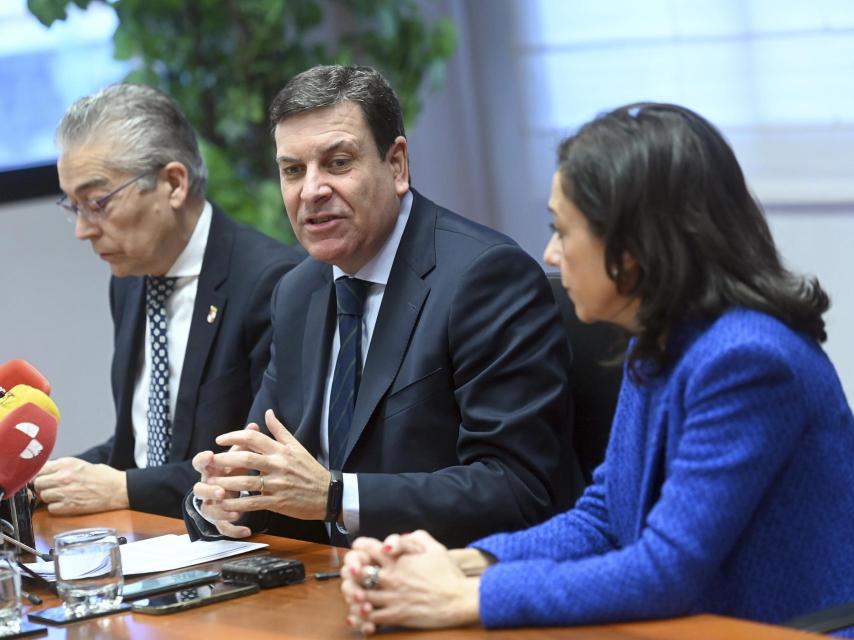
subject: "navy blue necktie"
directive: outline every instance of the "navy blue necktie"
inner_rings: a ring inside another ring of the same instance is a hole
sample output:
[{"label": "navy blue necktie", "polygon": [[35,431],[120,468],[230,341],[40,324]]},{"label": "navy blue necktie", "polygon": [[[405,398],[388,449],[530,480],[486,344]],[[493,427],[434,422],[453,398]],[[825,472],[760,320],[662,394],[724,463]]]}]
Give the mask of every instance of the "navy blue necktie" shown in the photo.
[{"label": "navy blue necktie", "polygon": [[351,426],[362,369],[361,340],[364,302],[370,282],[348,277],[340,277],[335,283],[340,346],[333,375],[330,397],[328,421],[329,455],[329,468],[338,470],[342,468],[346,446]]},{"label": "navy blue necktie", "polygon": [[147,414],[148,422],[148,440],[147,463],[148,467],[161,466],[167,462],[171,441],[171,423],[169,415],[169,368],[166,301],[173,292],[177,277],[147,276],[146,304],[149,323],[151,351],[151,363],[148,408]]}]

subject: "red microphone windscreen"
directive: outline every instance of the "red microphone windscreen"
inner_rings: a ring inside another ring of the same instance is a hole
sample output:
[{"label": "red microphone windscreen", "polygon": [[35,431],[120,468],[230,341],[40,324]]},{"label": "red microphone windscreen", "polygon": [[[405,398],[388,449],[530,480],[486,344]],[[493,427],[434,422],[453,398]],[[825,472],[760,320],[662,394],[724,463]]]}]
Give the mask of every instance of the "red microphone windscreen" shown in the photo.
[{"label": "red microphone windscreen", "polygon": [[40,407],[32,403],[27,403],[13,410],[0,420],[0,489],[6,498],[18,491],[33,478],[47,461],[53,449],[56,439],[58,422],[55,417]]},{"label": "red microphone windscreen", "polygon": [[34,367],[23,359],[12,359],[1,365],[0,366],[0,387],[3,387],[7,391],[19,384],[24,384],[39,389],[49,396],[50,392],[50,385],[47,379]]}]

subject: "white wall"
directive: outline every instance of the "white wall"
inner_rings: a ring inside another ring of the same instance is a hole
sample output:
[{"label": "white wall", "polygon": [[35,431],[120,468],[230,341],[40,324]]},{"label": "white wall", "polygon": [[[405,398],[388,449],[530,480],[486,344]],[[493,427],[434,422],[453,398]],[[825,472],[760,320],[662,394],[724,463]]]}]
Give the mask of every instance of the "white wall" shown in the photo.
[{"label": "white wall", "polygon": [[824,347],[837,369],[850,404],[854,401],[854,282],[852,278],[852,258],[854,246],[854,205],[839,206],[818,206],[807,209],[796,207],[784,209],[769,209],[768,214],[769,224],[779,249],[788,267],[797,272],[817,276],[831,298],[831,309],[825,317],[829,339]]},{"label": "white wall", "polygon": [[73,228],[54,204],[55,197],[0,206],[0,262],[2,266],[3,295],[0,316],[0,362],[22,356],[39,368],[52,383],[54,399],[63,415],[55,455],[73,454],[105,439],[113,431],[114,415],[109,384],[109,368],[112,344],[112,328],[108,303],[108,269],[92,252],[88,243],[78,242],[73,235]]}]

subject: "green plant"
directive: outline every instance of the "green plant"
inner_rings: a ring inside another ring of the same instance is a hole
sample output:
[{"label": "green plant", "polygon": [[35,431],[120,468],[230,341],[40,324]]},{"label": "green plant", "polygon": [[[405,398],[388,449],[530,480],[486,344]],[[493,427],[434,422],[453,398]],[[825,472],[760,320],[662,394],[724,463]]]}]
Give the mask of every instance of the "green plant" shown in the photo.
[{"label": "green plant", "polygon": [[[125,80],[146,83],[163,89],[178,101],[201,137],[210,176],[209,196],[231,215],[285,241],[293,242],[292,232],[283,213],[272,143],[266,120],[266,106],[291,76],[317,63],[368,64],[381,70],[399,93],[407,125],[412,125],[421,105],[420,90],[426,79],[434,88],[444,80],[445,62],[456,48],[456,31],[446,17],[427,25],[413,0],[108,0],[120,20],[114,36],[115,58],[134,61],[134,69]],[[28,0],[29,11],[47,26],[66,18],[71,3],[84,10],[95,0]]]}]

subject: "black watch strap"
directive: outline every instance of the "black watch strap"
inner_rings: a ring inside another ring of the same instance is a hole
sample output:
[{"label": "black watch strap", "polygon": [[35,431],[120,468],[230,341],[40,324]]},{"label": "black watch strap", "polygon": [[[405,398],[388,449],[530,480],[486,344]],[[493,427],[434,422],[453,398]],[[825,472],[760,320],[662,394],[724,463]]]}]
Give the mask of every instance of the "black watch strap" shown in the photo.
[{"label": "black watch strap", "polygon": [[330,485],[329,483],[325,520],[326,522],[337,523],[342,507],[343,489],[343,473],[339,470],[330,470]]}]

